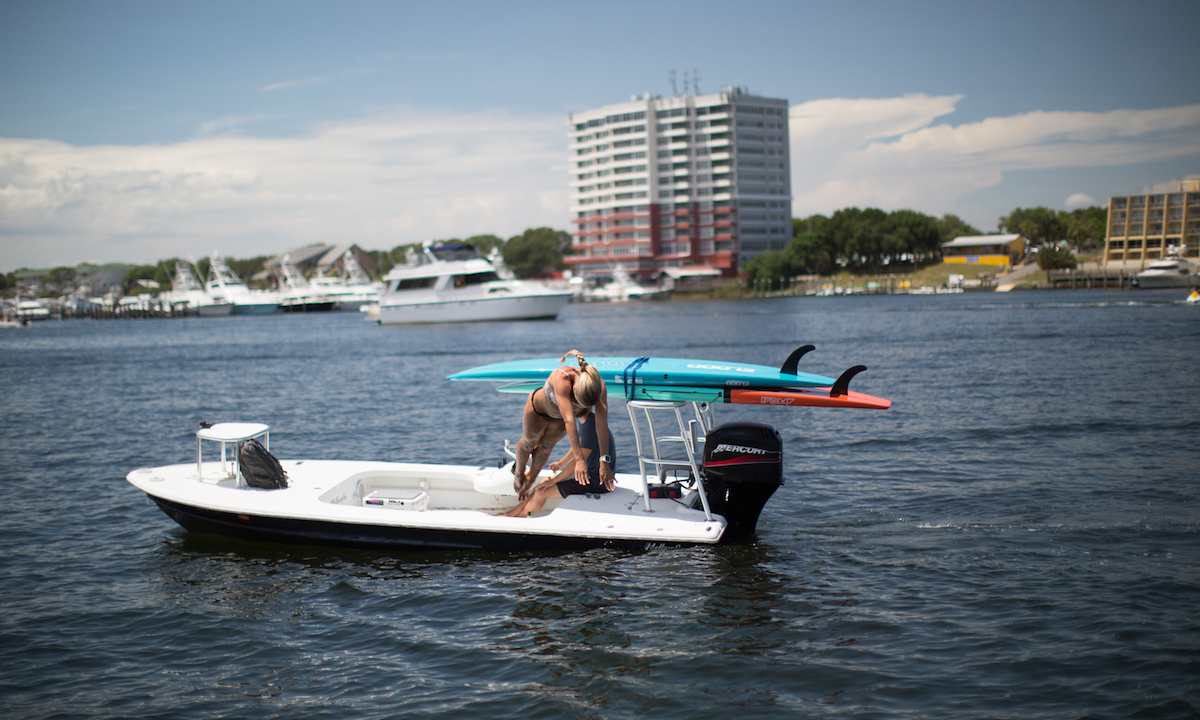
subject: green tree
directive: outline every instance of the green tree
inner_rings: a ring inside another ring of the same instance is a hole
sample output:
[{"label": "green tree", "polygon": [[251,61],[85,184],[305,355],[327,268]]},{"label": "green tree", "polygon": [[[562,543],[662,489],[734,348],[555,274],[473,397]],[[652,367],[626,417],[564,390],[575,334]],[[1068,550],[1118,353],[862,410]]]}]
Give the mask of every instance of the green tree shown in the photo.
[{"label": "green tree", "polygon": [[1043,206],[1032,208],[1016,208],[1011,214],[999,217],[999,228],[1009,233],[1018,233],[1035,244],[1043,244],[1054,243],[1066,237],[1067,228],[1058,213]]},{"label": "green tree", "polygon": [[245,282],[249,284],[252,277],[263,269],[267,260],[271,259],[272,256],[257,256],[255,257],[241,260],[232,258],[225,258],[225,262],[234,273]]},{"label": "green tree", "polygon": [[[884,226],[885,232],[880,244],[881,254],[880,260],[890,264],[907,255],[919,261],[939,256],[942,239],[942,229],[937,219],[912,210],[898,210],[890,213]],[[873,269],[879,269],[878,263]]]},{"label": "green tree", "polygon": [[53,269],[42,278],[43,292],[57,294],[61,294],[73,285],[77,274],[74,268],[65,266],[61,266]]},{"label": "green tree", "polygon": [[964,236],[975,236],[982,235],[982,232],[964,221],[956,215],[950,214],[945,214],[937,221],[940,237],[940,242],[943,243],[951,241],[957,237]]},{"label": "green tree", "polygon": [[510,238],[505,244],[503,250],[503,258],[506,265],[517,278],[529,278],[544,272],[562,269],[565,265],[562,258],[570,249],[571,235],[564,231],[543,228],[527,229],[523,234]]},{"label": "green tree", "polygon": [[154,280],[158,270],[157,265],[137,265],[128,269],[121,283],[121,288],[124,295],[132,295],[149,291],[136,283],[140,280]]},{"label": "green tree", "polygon": [[396,246],[389,252],[393,265],[399,264],[403,264],[407,262],[409,252],[415,249],[419,249],[422,245],[421,243],[411,243]]},{"label": "green tree", "polygon": [[1106,207],[1092,206],[1092,207],[1076,209],[1070,212],[1060,211],[1059,216],[1066,228],[1065,236],[1081,250],[1094,250],[1103,245],[1106,236],[1107,218],[1108,212]]},{"label": "green tree", "polygon": [[830,273],[836,268],[824,243],[813,233],[804,232],[791,240],[784,250],[767,252],[753,258],[742,267],[742,275],[748,283],[765,282],[770,283],[769,287],[776,287],[782,280],[800,275]]},{"label": "green tree", "polygon": [[1059,269],[1068,269],[1076,267],[1076,258],[1070,251],[1063,247],[1057,246],[1047,246],[1038,251],[1037,258],[1038,267],[1044,270]]},{"label": "green tree", "polygon": [[465,243],[474,245],[482,255],[486,256],[494,249],[502,249],[505,243],[503,239],[493,234],[482,234],[466,238]]}]

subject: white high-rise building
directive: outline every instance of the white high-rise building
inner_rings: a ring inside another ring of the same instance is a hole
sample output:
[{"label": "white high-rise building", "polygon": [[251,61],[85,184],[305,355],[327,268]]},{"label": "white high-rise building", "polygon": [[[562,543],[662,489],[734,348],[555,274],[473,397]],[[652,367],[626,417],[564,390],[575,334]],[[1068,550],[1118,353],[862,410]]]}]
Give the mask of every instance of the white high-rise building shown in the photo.
[{"label": "white high-rise building", "polygon": [[787,100],[750,95],[744,88],[727,87],[717,94],[672,97],[636,96],[629,102],[569,115],[570,132],[573,244],[576,254],[565,258],[576,275],[604,275],[618,264],[631,274],[645,277],[668,267],[712,266],[731,276],[742,262],[767,250],[781,250],[792,237]]}]

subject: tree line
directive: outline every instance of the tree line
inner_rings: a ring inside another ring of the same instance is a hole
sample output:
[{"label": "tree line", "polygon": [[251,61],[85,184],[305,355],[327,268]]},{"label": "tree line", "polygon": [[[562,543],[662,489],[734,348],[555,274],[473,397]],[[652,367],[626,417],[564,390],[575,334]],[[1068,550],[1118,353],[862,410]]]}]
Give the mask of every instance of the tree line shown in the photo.
[{"label": "tree line", "polygon": [[1064,239],[1083,251],[1096,250],[1103,246],[1106,236],[1107,208],[1096,206],[1069,211],[1055,211],[1043,206],[1031,208],[1017,208],[1011,213],[999,218],[998,227],[1005,232],[1018,234],[1032,241],[1034,245],[1056,244]]},{"label": "tree line", "polygon": [[793,221],[793,238],[783,250],[767,252],[752,259],[741,268],[747,281],[775,280],[803,275],[828,275],[844,269],[860,273],[903,272],[940,259],[941,244],[961,235],[980,235],[980,231],[951,213],[938,218],[910,210],[899,210],[888,213],[874,208],[852,208],[835,211],[829,218],[819,214]]},{"label": "tree line", "polygon": [[[830,275],[844,269],[855,273],[908,272],[941,259],[941,244],[960,236],[982,235],[979,230],[955,215],[947,214],[938,219],[909,209],[886,212],[873,208],[852,208],[835,211],[830,217],[819,215],[793,220],[793,238],[783,250],[766,252],[742,265],[742,276],[749,282],[776,281],[801,275]],[[1000,217],[998,225],[1002,231],[1019,234],[1035,245],[1056,245],[1061,241],[1071,242],[1082,251],[1093,250],[1103,246],[1106,236],[1107,208],[1096,206],[1069,211],[1056,211],[1040,206],[1035,208],[1015,208],[1011,214]],[[1074,256],[1068,251],[1059,249],[1046,253],[1044,261],[1058,267],[1074,266]]]},{"label": "tree line", "polygon": [[[939,260],[941,244],[961,235],[981,235],[979,230],[952,213],[937,218],[912,210],[883,211],[879,209],[848,207],[826,216],[818,214],[793,221],[793,237],[783,250],[766,252],[745,263],[740,270],[747,281],[783,279],[803,275],[829,275],[843,269],[858,273],[905,272]],[[1106,207],[1092,207],[1060,212],[1041,206],[1032,208],[1017,208],[998,220],[1002,231],[1019,234],[1038,245],[1050,245],[1066,239],[1084,252],[1104,245],[1107,217]],[[563,257],[572,253],[570,232],[542,227],[529,229],[506,240],[494,234],[480,234],[463,239],[453,238],[434,242],[474,244],[484,256],[498,249],[507,267],[520,279],[565,268]],[[139,281],[152,280],[163,288],[171,287],[177,257],[153,264],[130,267],[121,285],[126,295],[144,291]],[[405,260],[422,243],[410,243],[383,250],[366,251],[373,257],[380,277]],[[244,259],[226,258],[232,270],[247,281],[262,270],[271,255]],[[75,273],[71,267],[54,268],[45,279],[50,284],[69,284]],[[0,275],[0,291],[16,288],[15,274]],[[207,275],[210,260],[204,257],[196,265],[201,281]],[[1057,263],[1074,262],[1057,254]]]}]

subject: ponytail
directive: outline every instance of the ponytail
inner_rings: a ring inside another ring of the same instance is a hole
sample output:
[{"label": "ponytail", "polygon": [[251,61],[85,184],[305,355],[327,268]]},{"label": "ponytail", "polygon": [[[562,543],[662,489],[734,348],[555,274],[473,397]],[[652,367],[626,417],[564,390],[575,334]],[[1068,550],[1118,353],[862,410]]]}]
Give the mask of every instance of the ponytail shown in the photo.
[{"label": "ponytail", "polygon": [[562,358],[560,362],[564,362],[569,357],[575,357],[579,363],[580,374],[574,385],[574,395],[578,405],[585,407],[592,407],[599,401],[604,384],[599,372],[594,366],[588,364],[583,355],[577,350],[570,350]]}]

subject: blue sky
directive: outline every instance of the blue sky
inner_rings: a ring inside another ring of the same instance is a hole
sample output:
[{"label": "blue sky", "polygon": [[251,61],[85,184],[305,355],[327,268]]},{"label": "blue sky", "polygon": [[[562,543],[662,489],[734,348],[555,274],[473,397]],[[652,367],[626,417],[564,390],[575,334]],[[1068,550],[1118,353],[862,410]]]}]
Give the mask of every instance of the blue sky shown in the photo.
[{"label": "blue sky", "polygon": [[506,236],[534,226],[569,227],[566,113],[626,101],[634,93],[672,94],[667,74],[699,71],[701,93],[736,84],[790,102],[794,211],[798,216],[854,205],[958,214],[985,231],[1016,206],[1070,207],[1169,184],[1200,171],[1200,3],[932,3],[676,2],[606,3],[10,2],[0,10],[0,270],[76,263],[84,260],[148,262],[178,254],[248,256],[315,242],[354,242],[371,249],[434,238],[491,232]]}]

